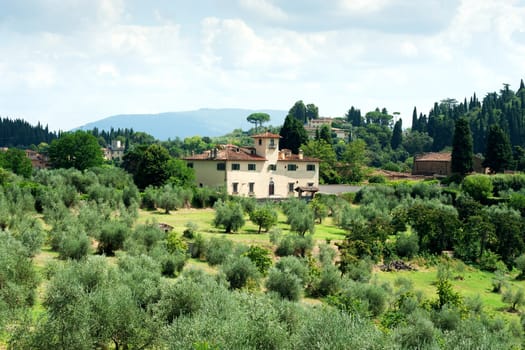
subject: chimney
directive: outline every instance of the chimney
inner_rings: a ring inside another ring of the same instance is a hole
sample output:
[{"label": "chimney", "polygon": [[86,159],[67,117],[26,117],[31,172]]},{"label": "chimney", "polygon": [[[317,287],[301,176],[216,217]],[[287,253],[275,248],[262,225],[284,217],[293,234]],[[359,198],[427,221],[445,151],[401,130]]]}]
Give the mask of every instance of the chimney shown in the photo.
[{"label": "chimney", "polygon": [[298,155],[300,160],[303,160],[304,156],[303,150],[299,149],[299,151]]}]

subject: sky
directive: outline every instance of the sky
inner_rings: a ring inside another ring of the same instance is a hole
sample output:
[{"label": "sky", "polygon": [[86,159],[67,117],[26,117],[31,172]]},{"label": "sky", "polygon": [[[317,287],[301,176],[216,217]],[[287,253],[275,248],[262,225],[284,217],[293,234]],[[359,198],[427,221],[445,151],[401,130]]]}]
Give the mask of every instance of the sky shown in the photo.
[{"label": "sky", "polygon": [[479,97],[502,88],[504,82],[516,91],[525,75],[525,0],[186,0],[0,0],[0,116],[48,124],[52,130],[66,130],[116,114],[153,113],[210,108],[289,109],[299,100],[317,105],[321,116],[342,117],[353,105],[364,113],[377,107],[400,113],[405,128],[410,126],[413,107],[427,114],[434,102],[446,98],[462,100],[475,92]]}]

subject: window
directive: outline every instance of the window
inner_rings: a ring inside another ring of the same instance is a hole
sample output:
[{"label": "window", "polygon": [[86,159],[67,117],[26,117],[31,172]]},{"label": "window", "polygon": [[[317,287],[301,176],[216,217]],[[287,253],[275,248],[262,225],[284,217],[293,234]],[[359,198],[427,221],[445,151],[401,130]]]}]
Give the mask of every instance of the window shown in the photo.
[{"label": "window", "polygon": [[315,171],[315,164],[307,164],[307,171]]},{"label": "window", "polygon": [[239,183],[236,182],[232,183],[233,189],[233,193],[236,194],[238,193],[238,184]]},{"label": "window", "polygon": [[189,168],[193,168],[194,166],[194,164],[192,163],[187,163],[187,167]]},{"label": "window", "polygon": [[314,183],[312,182],[308,183],[307,184],[308,187],[313,187],[314,185]]},{"label": "window", "polygon": [[220,171],[224,171],[226,168],[226,164],[224,163],[217,163],[217,170]]},{"label": "window", "polygon": [[295,164],[289,164],[288,167],[288,171],[296,171],[297,169],[297,165]]},{"label": "window", "polygon": [[272,149],[276,147],[275,145],[275,141],[274,139],[270,139],[269,149],[270,148]]},{"label": "window", "polygon": [[277,169],[277,165],[275,164],[270,164],[269,166],[269,170],[272,171],[276,171]]},{"label": "window", "polygon": [[248,170],[251,171],[255,171],[256,169],[256,164],[251,163],[249,164],[248,165]]},{"label": "window", "polygon": [[261,145],[262,145],[262,139],[258,139],[258,144]]},{"label": "window", "polygon": [[232,171],[236,171],[240,170],[240,164],[238,163],[232,163],[231,165],[231,169]]},{"label": "window", "polygon": [[252,194],[254,193],[254,185],[256,185],[252,182],[250,182],[249,185],[249,193]]},{"label": "window", "polygon": [[294,191],[294,185],[296,185],[292,182],[293,183],[288,183],[288,192],[290,193]]}]

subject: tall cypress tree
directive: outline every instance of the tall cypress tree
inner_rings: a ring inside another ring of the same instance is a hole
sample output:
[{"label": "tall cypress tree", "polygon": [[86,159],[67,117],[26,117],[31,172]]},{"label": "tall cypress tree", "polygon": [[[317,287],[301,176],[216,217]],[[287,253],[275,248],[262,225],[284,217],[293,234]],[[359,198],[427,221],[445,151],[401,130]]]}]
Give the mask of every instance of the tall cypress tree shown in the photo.
[{"label": "tall cypress tree", "polygon": [[290,114],[286,118],[283,126],[280,131],[280,135],[282,138],[279,143],[280,149],[290,149],[294,153],[298,153],[300,146],[308,141],[308,137],[303,125],[301,122]]},{"label": "tall cypress tree", "polygon": [[393,130],[391,140],[391,145],[392,149],[396,150],[401,144],[402,142],[402,119],[399,119],[395,124]]},{"label": "tall cypress tree", "polygon": [[411,129],[413,131],[421,131],[418,124],[418,116],[416,107],[414,107],[412,118],[412,122]]},{"label": "tall cypress tree", "polygon": [[506,169],[511,168],[512,162],[512,152],[510,142],[507,136],[498,124],[492,124],[488,131],[485,158],[482,165],[490,168],[491,172],[496,173],[502,172]]},{"label": "tall cypress tree", "polygon": [[473,153],[473,141],[468,121],[464,118],[460,118],[456,121],[453,139],[453,146],[451,160],[451,168],[452,172],[463,176],[469,173],[473,170],[473,163],[472,159]]}]

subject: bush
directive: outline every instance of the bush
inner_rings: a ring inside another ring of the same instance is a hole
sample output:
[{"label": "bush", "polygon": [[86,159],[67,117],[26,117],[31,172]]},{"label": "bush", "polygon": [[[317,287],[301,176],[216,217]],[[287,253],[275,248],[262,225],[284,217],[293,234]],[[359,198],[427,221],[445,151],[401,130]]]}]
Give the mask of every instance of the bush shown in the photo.
[{"label": "bush", "polygon": [[463,181],[461,186],[463,191],[469,195],[474,199],[478,201],[482,201],[486,200],[490,196],[492,196],[493,190],[493,186],[491,178],[487,175],[470,175],[466,177]]},{"label": "bush", "polygon": [[122,249],[124,242],[128,235],[129,228],[125,224],[118,222],[113,221],[113,222],[110,221],[102,225],[100,234],[98,238],[99,243],[97,249],[100,254],[113,255],[116,250]]},{"label": "bush", "polygon": [[273,268],[275,269],[271,269],[266,283],[266,287],[268,291],[275,292],[283,298],[293,301],[298,301],[301,296],[303,288],[301,279],[294,274],[288,271],[284,271],[279,269]]},{"label": "bush", "polygon": [[195,223],[190,221],[185,224],[186,228],[183,232],[183,237],[189,239],[193,239],[195,234],[196,233],[198,229],[198,225]]},{"label": "bush", "polygon": [[231,289],[239,289],[245,287],[250,281],[256,284],[259,278],[259,273],[256,265],[247,257],[230,257],[223,266],[222,269],[226,277],[226,279],[229,283]]},{"label": "bush", "polygon": [[304,257],[313,247],[313,239],[311,235],[306,235],[304,236],[289,234],[283,237],[280,241],[278,246],[276,250],[276,255],[281,256],[287,256],[294,255]]},{"label": "bush", "polygon": [[202,235],[198,234],[197,233],[194,237],[194,241],[190,244],[190,254],[192,258],[201,259],[205,257],[207,249],[208,243],[208,242]]},{"label": "bush", "polygon": [[270,251],[264,248],[257,246],[253,245],[242,255],[249,258],[256,266],[259,272],[264,276],[266,276],[270,267],[272,266],[272,259],[270,255]]},{"label": "bush", "polygon": [[[371,176],[368,180],[369,183],[385,183],[386,181],[385,177],[381,175],[373,175],[375,176]],[[396,171],[398,171],[397,169]]]},{"label": "bush", "polygon": [[177,318],[181,316],[189,316],[197,312],[202,307],[203,301],[203,295],[202,286],[187,278],[181,278],[172,284],[166,284],[162,290],[161,296],[159,301],[155,307],[157,313],[161,318],[169,323],[173,322]]},{"label": "bush", "polygon": [[221,264],[226,261],[229,256],[233,254],[234,246],[233,242],[226,238],[222,237],[220,238],[214,237],[209,240],[205,254],[207,262],[211,265],[217,265]]},{"label": "bush", "polygon": [[73,231],[67,232],[65,236],[61,239],[58,250],[60,259],[68,259],[79,260],[85,257],[90,253],[91,247],[91,240],[85,233],[80,231],[75,230]]},{"label": "bush", "polygon": [[249,213],[250,220],[258,226],[258,233],[261,234],[261,229],[265,229],[267,231],[276,224],[278,220],[278,216],[277,212],[273,208],[268,205],[264,206],[261,206],[254,209]]},{"label": "bush", "polygon": [[241,204],[232,201],[225,202],[219,200],[214,204],[215,212],[215,217],[213,223],[215,227],[223,227],[226,233],[234,232],[239,230],[245,223],[243,210]]},{"label": "bush", "polygon": [[414,257],[419,251],[418,237],[416,233],[402,233],[397,235],[395,246],[396,252],[398,256],[410,259]]}]

